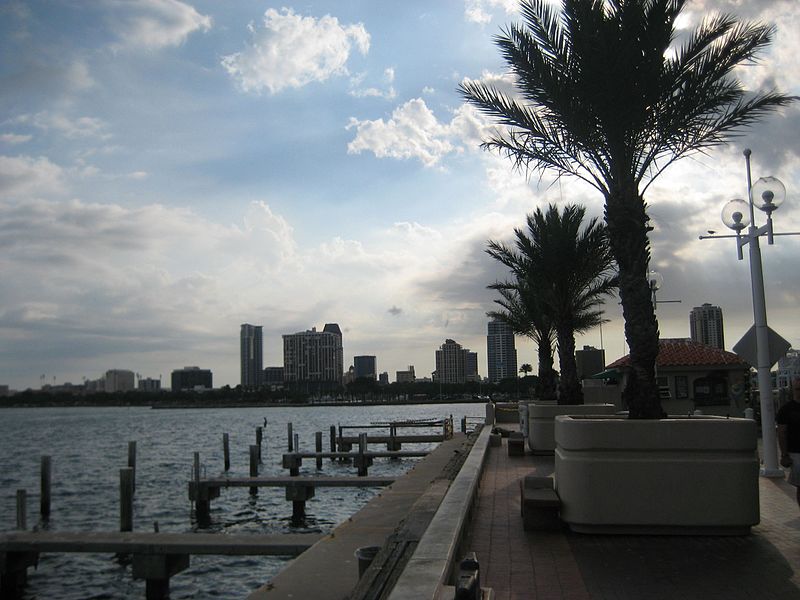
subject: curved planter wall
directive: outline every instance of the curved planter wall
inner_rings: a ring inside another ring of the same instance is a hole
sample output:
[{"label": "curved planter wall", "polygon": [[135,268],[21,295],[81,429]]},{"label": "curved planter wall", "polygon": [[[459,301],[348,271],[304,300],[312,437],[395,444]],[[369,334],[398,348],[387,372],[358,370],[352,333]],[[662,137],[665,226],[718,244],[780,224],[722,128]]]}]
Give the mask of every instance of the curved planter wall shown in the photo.
[{"label": "curved planter wall", "polygon": [[555,417],[561,415],[575,415],[579,416],[594,415],[613,415],[617,410],[613,404],[576,404],[568,405],[546,404],[528,404],[528,446],[534,454],[553,454],[556,448],[555,439]]},{"label": "curved planter wall", "polygon": [[575,531],[591,533],[746,534],[759,520],[757,434],[755,421],[709,417],[673,418],[658,420],[630,420],[616,417],[578,418],[559,416],[556,420],[555,484],[561,503],[561,518]]}]

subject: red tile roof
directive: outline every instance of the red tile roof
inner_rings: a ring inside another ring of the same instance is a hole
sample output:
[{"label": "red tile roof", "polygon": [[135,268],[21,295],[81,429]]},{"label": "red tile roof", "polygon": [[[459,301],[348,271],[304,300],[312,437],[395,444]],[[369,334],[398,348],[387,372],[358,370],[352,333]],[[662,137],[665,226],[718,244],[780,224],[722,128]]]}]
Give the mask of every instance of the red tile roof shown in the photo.
[{"label": "red tile roof", "polygon": [[[749,364],[734,353],[709,346],[683,338],[668,338],[659,340],[660,350],[657,359],[657,367],[689,367],[738,365],[744,368],[749,368]],[[606,368],[616,368],[630,366],[630,355],[626,355],[610,364]]]}]

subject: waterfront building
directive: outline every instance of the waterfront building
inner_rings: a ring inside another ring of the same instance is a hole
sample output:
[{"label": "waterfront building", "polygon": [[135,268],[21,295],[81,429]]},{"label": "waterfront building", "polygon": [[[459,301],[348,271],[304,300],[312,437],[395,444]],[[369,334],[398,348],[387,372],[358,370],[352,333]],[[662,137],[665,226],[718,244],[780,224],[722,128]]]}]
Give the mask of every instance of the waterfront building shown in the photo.
[{"label": "waterfront building", "polygon": [[315,327],[304,332],[283,335],[284,357],[284,382],[290,386],[306,391],[320,391],[341,388],[343,376],[343,350],[341,330],[337,324],[326,324],[322,332],[318,332]]},{"label": "waterfront building", "polygon": [[721,308],[705,302],[702,306],[693,308],[690,313],[689,319],[690,323],[690,336],[693,341],[720,349],[724,349],[724,340],[723,317]]},{"label": "waterfront building", "polygon": [[436,364],[435,378],[438,383],[464,383],[468,381],[479,381],[477,365],[477,354],[470,351],[451,339],[446,339],[445,343],[435,352]]},{"label": "waterfront building", "polygon": [[584,345],[582,350],[577,350],[575,354],[578,379],[581,381],[589,378],[604,371],[605,367],[605,351],[602,349],[597,349],[591,346]]},{"label": "waterfront building", "polygon": [[379,382],[378,380],[379,385],[384,386],[388,386],[389,384],[389,376],[388,372],[381,372],[379,376]]},{"label": "waterfront building", "polygon": [[487,336],[487,356],[488,378],[491,383],[497,383],[504,379],[517,378],[517,356],[514,333],[511,328],[506,322],[499,319],[494,319],[488,323]]},{"label": "waterfront building", "polygon": [[413,365],[409,365],[407,370],[403,371],[396,371],[396,383],[412,383],[416,380],[414,367]]},{"label": "waterfront building", "polygon": [[790,348],[784,357],[780,358],[777,365],[777,388],[791,388],[793,379],[800,377],[800,350]]},{"label": "waterfront building", "polygon": [[282,386],[284,381],[284,367],[271,366],[273,367],[265,367],[263,374],[263,384],[271,387],[276,386]]},{"label": "waterfront building", "polygon": [[377,379],[376,357],[370,355],[354,356],[354,375],[355,379],[364,378],[368,378],[373,380]]},{"label": "waterfront building", "polygon": [[152,378],[140,378],[138,382],[138,390],[145,392],[159,392],[161,389],[161,380]]},{"label": "waterfront building", "polygon": [[185,368],[173,370],[171,376],[171,383],[173,392],[184,390],[209,389],[213,389],[212,381],[213,379],[211,370],[206,369],[201,369],[197,366],[186,366]]},{"label": "waterfront building", "polygon": [[133,371],[118,369],[112,369],[105,372],[103,391],[113,393],[131,391],[135,389],[135,376]]},{"label": "waterfront building", "polygon": [[258,326],[245,323],[241,325],[240,338],[241,385],[246,388],[257,388],[262,384],[263,372],[263,339],[262,326]]}]

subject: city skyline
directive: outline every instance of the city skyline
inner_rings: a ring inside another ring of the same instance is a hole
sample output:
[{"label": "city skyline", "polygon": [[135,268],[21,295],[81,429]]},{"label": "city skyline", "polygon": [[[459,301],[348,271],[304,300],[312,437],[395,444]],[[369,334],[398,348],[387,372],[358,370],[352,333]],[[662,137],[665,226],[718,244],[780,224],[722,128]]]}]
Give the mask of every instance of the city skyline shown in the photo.
[{"label": "city skyline", "polygon": [[[263,323],[263,366],[282,364],[282,334],[329,321],[342,324],[346,356],[377,355],[381,370],[392,374],[413,364],[421,378],[435,370],[434,349],[449,337],[469,348],[485,348],[486,312],[495,308],[488,285],[508,274],[484,252],[487,239],[508,241],[529,212],[550,202],[586,204],[589,216],[602,216],[602,198],[579,181],[517,174],[509,162],[478,147],[492,125],[463,102],[456,89],[465,78],[482,79],[508,90],[510,81],[492,37],[518,17],[513,0],[393,3],[312,1],[304,3],[151,0],[125,3],[5,2],[0,9],[0,219],[4,285],[0,287],[0,383],[13,389],[38,388],[42,377],[76,383],[121,366],[153,378],[189,364],[211,368],[216,386],[239,384],[241,374],[236,332],[242,323]],[[723,203],[746,194],[742,149],[753,148],[753,178],[774,174],[786,184],[787,200],[775,215],[775,232],[800,231],[800,107],[793,106],[744,131],[734,143],[674,164],[645,194],[652,220],[652,266],[665,277],[658,299],[682,301],[658,305],[662,337],[689,337],[687,310],[708,301],[723,310],[726,346],[732,347],[753,324],[748,263],[737,261],[734,240],[697,240],[708,230],[727,233],[718,216]],[[732,0],[693,0],[688,5],[680,27],[695,27],[704,13],[718,9],[776,24],[775,42],[756,65],[736,71],[745,86],[799,95],[800,4],[789,0],[741,4]],[[762,247],[769,325],[795,347],[800,346],[799,237],[783,236]],[[576,339],[576,345],[604,348],[609,362],[626,355],[620,306],[614,298],[606,304],[607,324]],[[537,364],[534,346],[517,336],[518,363]],[[486,353],[479,352],[479,373],[488,374]]]}]

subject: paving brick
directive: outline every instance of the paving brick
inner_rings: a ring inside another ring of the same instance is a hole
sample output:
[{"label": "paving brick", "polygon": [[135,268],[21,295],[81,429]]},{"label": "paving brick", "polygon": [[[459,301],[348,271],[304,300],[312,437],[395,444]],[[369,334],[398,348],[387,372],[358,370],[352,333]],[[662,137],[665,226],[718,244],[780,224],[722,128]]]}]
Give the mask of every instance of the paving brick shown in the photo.
[{"label": "paving brick", "polygon": [[519,480],[529,473],[547,477],[553,473],[553,457],[528,455],[509,459],[505,440],[500,448],[490,448],[471,525],[465,541],[464,549],[477,551],[482,570],[482,585],[493,588],[497,600],[675,600],[800,600],[800,515],[793,488],[780,479],[759,479],[761,520],[749,536],[718,537],[700,536],[609,536],[575,534],[566,529],[552,532],[523,531],[519,497]]}]

